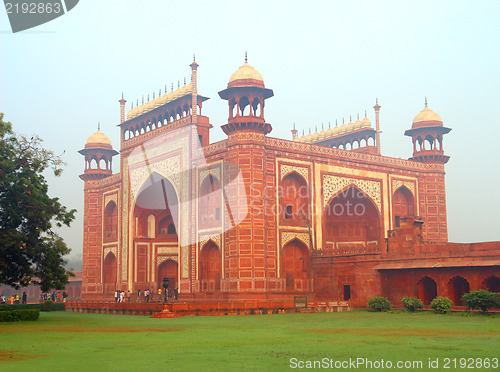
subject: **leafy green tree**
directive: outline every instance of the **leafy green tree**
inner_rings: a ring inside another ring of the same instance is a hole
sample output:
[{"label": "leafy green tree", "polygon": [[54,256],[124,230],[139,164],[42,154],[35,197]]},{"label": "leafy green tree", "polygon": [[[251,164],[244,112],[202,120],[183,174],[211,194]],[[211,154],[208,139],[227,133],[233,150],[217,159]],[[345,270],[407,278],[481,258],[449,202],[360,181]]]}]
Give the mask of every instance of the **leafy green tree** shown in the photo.
[{"label": "leafy green tree", "polygon": [[488,308],[500,308],[500,293],[496,293],[483,290],[479,290],[475,291],[472,291],[468,293],[464,294],[463,299],[467,307],[467,310],[475,309],[479,309],[484,314],[488,313]]},{"label": "leafy green tree", "polygon": [[34,282],[40,284],[42,291],[53,289],[63,289],[71,274],[64,269],[64,257],[71,251],[61,238],[52,229],[54,224],[59,227],[63,225],[69,226],[74,217],[76,210],[69,210],[59,202],[58,198],[51,198],[48,194],[48,186],[42,172],[51,167],[56,176],[60,175],[64,164],[60,157],[42,147],[40,138],[36,136],[29,138],[14,134],[11,123],[3,120],[4,114],[0,112],[0,283],[10,285],[17,288]]}]

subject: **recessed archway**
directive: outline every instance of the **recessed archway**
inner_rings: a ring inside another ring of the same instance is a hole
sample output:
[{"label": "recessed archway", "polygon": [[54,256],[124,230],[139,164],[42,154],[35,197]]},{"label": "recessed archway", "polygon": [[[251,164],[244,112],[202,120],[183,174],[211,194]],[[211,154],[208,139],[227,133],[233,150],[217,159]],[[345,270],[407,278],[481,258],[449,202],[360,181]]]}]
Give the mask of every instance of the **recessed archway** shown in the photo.
[{"label": "recessed archway", "polygon": [[166,276],[169,280],[169,285],[167,289],[172,290],[177,287],[178,269],[178,265],[176,261],[169,259],[159,264],[157,272],[158,272],[157,281],[157,288],[163,289],[163,278]]},{"label": "recessed archway", "polygon": [[393,197],[393,211],[394,227],[400,227],[400,219],[403,217],[415,216],[415,204],[413,195],[410,190],[406,186],[402,186],[395,191]]},{"label": "recessed archway", "polygon": [[338,193],[328,204],[324,213],[324,233],[327,248],[341,248],[344,246],[356,246],[365,247],[369,245],[380,245],[381,234],[380,229],[380,217],[377,209],[369,197],[355,186],[351,186]]},{"label": "recessed archway", "polygon": [[202,248],[199,260],[199,268],[200,290],[211,292],[220,290],[221,274],[221,255],[217,246],[210,240]]},{"label": "recessed archway", "polygon": [[104,293],[109,294],[113,293],[116,289],[117,277],[117,262],[116,258],[114,254],[110,252],[105,258],[103,268],[103,273]]},{"label": "recessed archway", "polygon": [[424,305],[430,305],[433,299],[437,297],[437,285],[435,281],[427,276],[420,279],[417,284],[418,290],[418,298],[422,301]]},{"label": "recessed archway", "polygon": [[308,281],[310,277],[310,266],[308,250],[304,243],[296,239],[286,244],[282,251],[282,257],[281,274],[285,281],[285,289],[288,291],[304,291],[308,290]]},{"label": "recessed archway", "polygon": [[500,292],[500,278],[496,276],[491,276],[483,280],[481,287],[482,289],[487,290],[491,292],[496,292],[496,293]]},{"label": "recessed archway", "polygon": [[453,302],[455,306],[464,306],[464,302],[462,299],[463,295],[470,292],[470,285],[468,281],[464,278],[460,276],[456,276],[448,281],[448,291],[449,297]]}]

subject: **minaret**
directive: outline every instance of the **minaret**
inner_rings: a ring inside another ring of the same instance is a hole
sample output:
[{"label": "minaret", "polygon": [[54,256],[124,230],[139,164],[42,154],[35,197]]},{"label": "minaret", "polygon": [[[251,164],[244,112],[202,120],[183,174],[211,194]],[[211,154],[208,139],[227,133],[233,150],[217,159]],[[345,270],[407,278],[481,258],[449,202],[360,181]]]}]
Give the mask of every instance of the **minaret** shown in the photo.
[{"label": "minaret", "polygon": [[295,127],[295,123],[294,123],[292,131],[291,129],[292,136],[292,140],[295,140],[297,138],[297,134],[298,132]]},{"label": "minaret", "polygon": [[193,61],[190,66],[192,70],[192,74],[191,78],[192,82],[192,119],[193,125],[197,123],[198,110],[197,112],[198,107],[197,96],[197,69],[199,65],[195,62],[195,56],[193,56]]},{"label": "minaret", "polygon": [[379,112],[381,107],[378,103],[378,98],[376,98],[376,105],[374,106],[376,119],[376,146],[377,154],[381,156],[380,132]]},{"label": "minaret", "polygon": [[123,123],[125,120],[125,105],[127,101],[124,98],[123,91],[122,93],[122,97],[119,101],[120,105],[120,123]]}]

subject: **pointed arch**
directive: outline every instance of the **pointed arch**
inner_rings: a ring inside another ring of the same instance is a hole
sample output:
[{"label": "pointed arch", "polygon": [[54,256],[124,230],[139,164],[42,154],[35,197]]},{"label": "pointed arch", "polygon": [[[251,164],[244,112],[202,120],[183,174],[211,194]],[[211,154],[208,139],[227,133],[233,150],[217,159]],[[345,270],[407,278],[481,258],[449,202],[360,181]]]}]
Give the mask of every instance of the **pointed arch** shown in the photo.
[{"label": "pointed arch", "polygon": [[326,248],[335,249],[340,249],[347,246],[354,246],[365,247],[371,245],[380,245],[382,237],[380,213],[372,199],[356,186],[351,184],[335,194],[330,199],[324,211],[324,235],[326,243]]},{"label": "pointed arch", "polygon": [[394,227],[399,227],[401,218],[415,216],[416,214],[416,209],[414,195],[406,186],[402,185],[396,189],[393,195],[392,202],[392,210]]},{"label": "pointed arch", "polygon": [[280,199],[280,217],[283,224],[298,222],[302,222],[307,223],[310,217],[309,203],[310,199],[310,190],[304,177],[295,171],[292,171],[282,178],[278,192]]},{"label": "pointed arch", "polygon": [[109,201],[104,210],[103,236],[103,243],[115,242],[118,238],[117,229],[118,231],[118,209],[114,201]]},{"label": "pointed arch", "polygon": [[283,248],[281,254],[281,276],[285,282],[284,288],[288,291],[305,291],[309,290],[309,282],[311,271],[309,253],[307,247],[299,240],[295,238],[286,244]]},{"label": "pointed arch", "polygon": [[201,183],[199,191],[198,206],[198,219],[199,227],[202,228],[221,226],[222,222],[221,206],[222,200],[222,190],[218,178],[213,175],[209,174]]},{"label": "pointed arch", "polygon": [[418,297],[424,305],[430,305],[433,299],[437,297],[437,284],[435,280],[427,276],[421,278],[417,283],[418,293]]},{"label": "pointed arch", "polygon": [[177,287],[178,271],[178,263],[174,260],[168,259],[159,264],[157,270],[157,288],[161,288],[163,292],[163,278],[166,277],[169,279],[169,285],[167,289],[172,290]]},{"label": "pointed arch", "polygon": [[209,292],[216,291],[220,291],[220,286],[222,274],[222,259],[220,250],[212,240],[210,240],[202,247],[199,260],[199,268],[200,290]]},{"label": "pointed arch", "polygon": [[108,252],[104,260],[103,269],[103,284],[104,293],[108,294],[113,293],[116,287],[117,279],[117,260],[115,256],[112,252]]},{"label": "pointed arch", "polygon": [[453,302],[455,306],[464,306],[464,302],[462,299],[463,295],[470,292],[470,285],[468,281],[464,277],[460,276],[454,276],[448,283],[448,296]]}]

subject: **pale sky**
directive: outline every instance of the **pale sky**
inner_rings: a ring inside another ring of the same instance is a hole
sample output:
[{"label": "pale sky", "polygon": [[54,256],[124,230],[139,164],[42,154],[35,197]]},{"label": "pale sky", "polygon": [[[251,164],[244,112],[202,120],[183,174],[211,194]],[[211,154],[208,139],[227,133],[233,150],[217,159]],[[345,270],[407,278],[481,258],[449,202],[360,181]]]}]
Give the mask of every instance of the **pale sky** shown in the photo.
[{"label": "pale sky", "polygon": [[[0,11],[0,110],[19,133],[42,136],[46,147],[64,155],[67,166],[62,177],[48,176],[51,195],[60,197],[63,204],[79,211],[72,227],[60,231],[76,257],[82,253],[83,182],[78,177],[84,170],[84,159],[78,152],[100,122],[102,131],[110,138],[115,149],[119,150],[119,99],[124,91],[128,111],[132,102],[179,81],[190,80],[190,63],[195,52],[198,65],[198,93],[211,98],[203,106],[203,114],[209,116],[212,124],[211,143],[226,137],[219,127],[227,121],[227,103],[219,98],[217,92],[225,88],[232,73],[243,63],[246,49],[250,64],[263,75],[266,86],[274,90],[275,96],[266,102],[266,121],[274,126],[270,136],[290,139],[293,122],[302,131],[348,119],[367,110],[369,119],[374,122],[373,106],[377,96],[381,107],[381,145],[383,155],[407,159],[412,153],[411,139],[403,134],[423,107],[426,96],[430,108],[440,114],[446,126],[453,129],[444,139],[445,153],[452,157],[446,167],[447,204],[449,240],[453,242],[500,241],[500,199],[496,193],[499,184],[500,130],[497,121],[500,97],[500,44],[500,1],[270,1],[246,1],[84,0],[66,15],[28,31],[12,34],[6,13]],[[117,157],[114,162],[114,172],[119,171]]]}]

